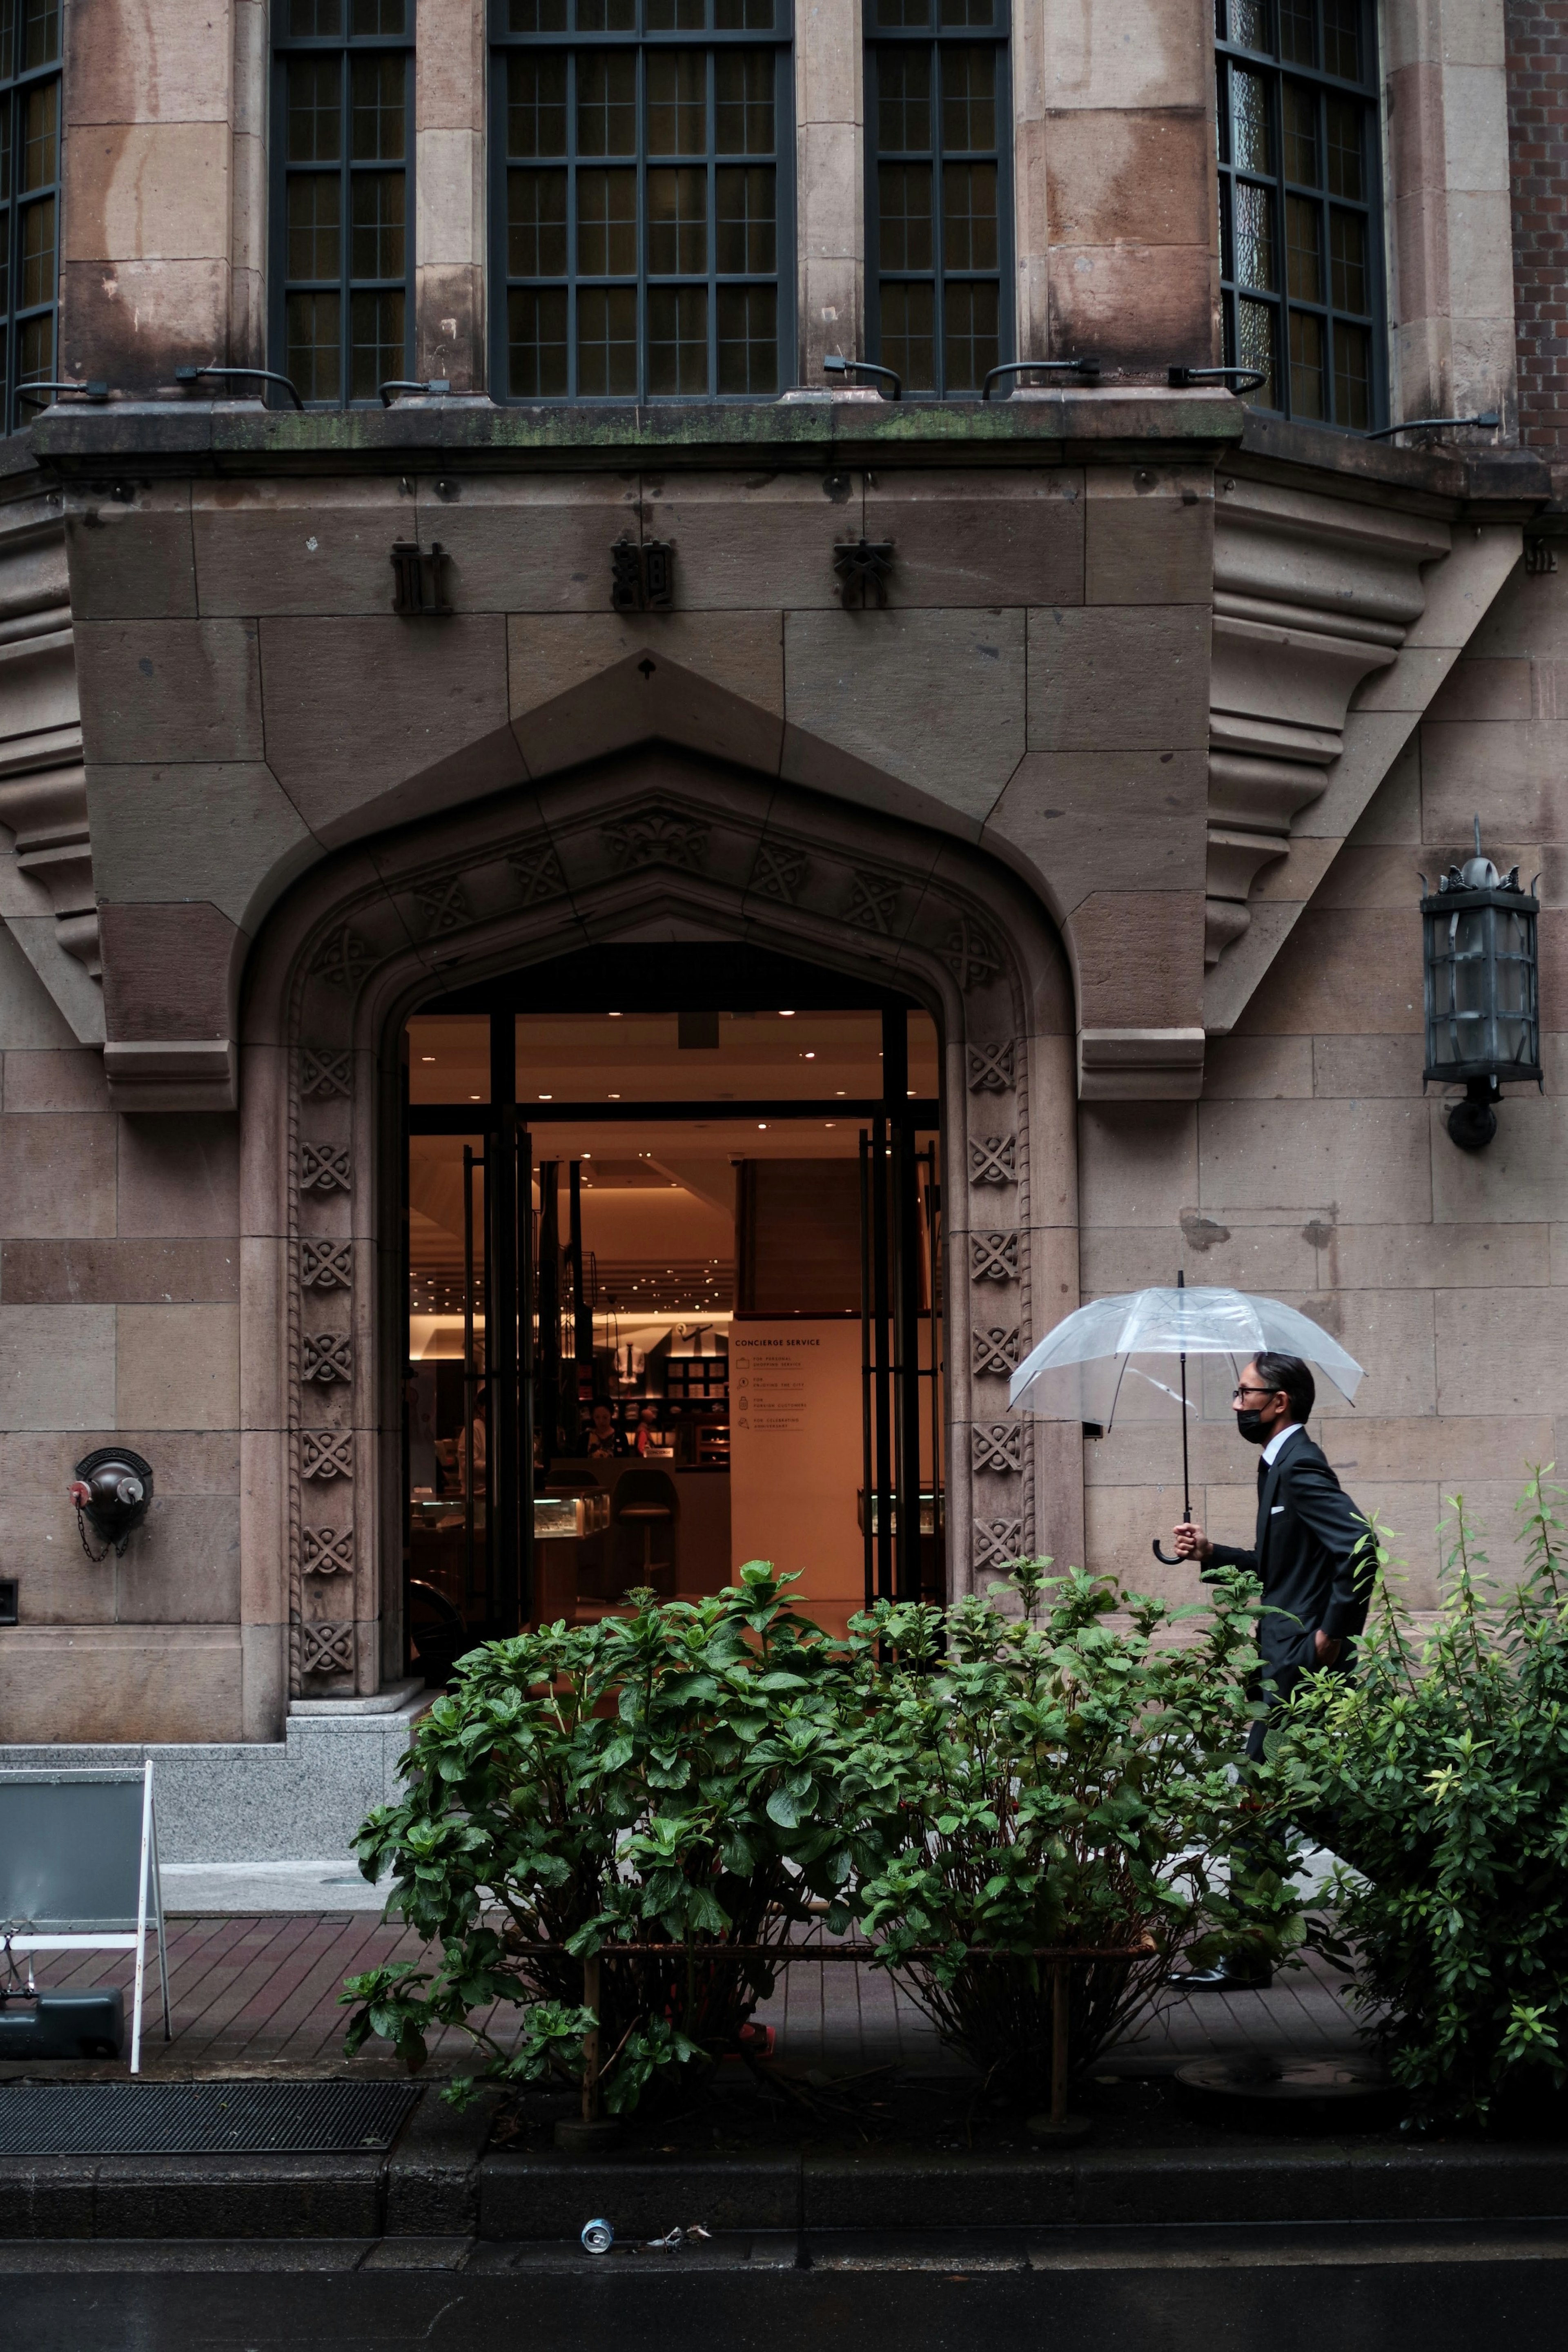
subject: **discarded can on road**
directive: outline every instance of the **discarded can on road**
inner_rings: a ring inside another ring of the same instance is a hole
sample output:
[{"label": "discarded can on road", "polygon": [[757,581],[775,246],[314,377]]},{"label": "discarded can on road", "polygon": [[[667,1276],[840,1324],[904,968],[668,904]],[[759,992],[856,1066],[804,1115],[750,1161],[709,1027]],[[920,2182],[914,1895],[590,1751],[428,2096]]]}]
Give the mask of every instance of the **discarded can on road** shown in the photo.
[{"label": "discarded can on road", "polygon": [[593,2218],[586,2223],[580,2233],[580,2242],[587,2252],[595,2255],[607,2253],[614,2244],[614,2234],[612,2225],[603,2218]]}]

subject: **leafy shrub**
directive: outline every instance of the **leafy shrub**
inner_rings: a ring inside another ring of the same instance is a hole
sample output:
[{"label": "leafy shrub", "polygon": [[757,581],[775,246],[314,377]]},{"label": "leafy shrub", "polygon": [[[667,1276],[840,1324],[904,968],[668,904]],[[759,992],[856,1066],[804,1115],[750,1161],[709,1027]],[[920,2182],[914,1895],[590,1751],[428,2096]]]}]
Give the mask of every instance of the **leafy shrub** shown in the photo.
[{"label": "leafy shrub", "polygon": [[[1568,1596],[1563,1488],[1550,1483],[1551,1465],[1533,1472],[1518,1507],[1524,1578],[1505,1596],[1492,1587],[1479,1531],[1459,1495],[1450,1497],[1441,1611],[1434,1630],[1420,1640],[1387,1572],[1382,1575],[1354,1683],[1324,1677],[1304,1686],[1272,1747],[1285,1790],[1343,1861],[1328,1893],[1337,1921],[1316,1938],[1354,1973],[1354,1997],[1377,2027],[1395,2078],[1411,2093],[1414,2121],[1486,2120],[1514,2093],[1568,2083]],[[1379,1568],[1390,1567],[1387,1530],[1377,1528]]]},{"label": "leafy shrub", "polygon": [[906,1834],[858,1889],[860,1916],[946,2038],[1004,2086],[1037,2103],[1050,2088],[1051,2019],[1051,1968],[1030,1957],[1037,1948],[1144,1947],[1134,1958],[1075,1963],[1070,1979],[1070,2065],[1074,2074],[1153,2000],[1178,1958],[1203,1964],[1228,1951],[1275,1959],[1301,1935],[1283,1826],[1269,1803],[1267,1771],[1239,1779],[1235,1767],[1258,1708],[1248,1689],[1257,1665],[1255,1585],[1236,1571],[1216,1577],[1208,1602],[1176,1608],[1077,1569],[1052,1579],[1044,1559],[1018,1565],[1010,1580],[1021,1616],[974,1597],[947,1611],[883,1602],[856,1622],[863,1721],[849,1803],[895,1802]]},{"label": "leafy shrub", "polygon": [[[635,1614],[590,1626],[546,1628],[476,1650],[420,1724],[402,1767],[408,1793],[370,1815],[357,1840],[362,1872],[372,1880],[391,1865],[393,1906],[432,1948],[425,1963],[399,1961],[348,1980],[350,2055],[372,2033],[392,2040],[410,2064],[423,2063],[432,2030],[455,2025],[471,2036],[491,2081],[578,2079],[591,2013],[582,2006],[584,1957],[602,1951],[599,2012],[604,2102],[613,2111],[632,2106],[653,2073],[729,2045],[775,1976],[765,1949],[786,1939],[814,1897],[836,1897],[866,1853],[842,1812],[843,1666],[819,1629],[786,1606],[786,1580],[752,1562],[735,1589],[695,1603],[658,1603],[651,1591],[633,1595]],[[696,1956],[616,1956],[615,1942],[698,1944]],[[497,2002],[526,2012],[520,2041],[514,2018],[482,2021]],[[765,1947],[762,1958],[724,1959],[730,1944]]]}]

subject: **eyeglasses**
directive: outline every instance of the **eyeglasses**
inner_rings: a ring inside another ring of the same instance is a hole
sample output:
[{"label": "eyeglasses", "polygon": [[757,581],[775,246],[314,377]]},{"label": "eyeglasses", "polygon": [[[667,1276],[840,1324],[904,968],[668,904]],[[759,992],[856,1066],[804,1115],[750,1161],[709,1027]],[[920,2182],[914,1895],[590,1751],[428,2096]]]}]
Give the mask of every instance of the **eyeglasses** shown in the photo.
[{"label": "eyeglasses", "polygon": [[1232,1402],[1238,1398],[1251,1394],[1268,1397],[1279,1393],[1276,1390],[1262,1386],[1239,1384],[1232,1391]]}]

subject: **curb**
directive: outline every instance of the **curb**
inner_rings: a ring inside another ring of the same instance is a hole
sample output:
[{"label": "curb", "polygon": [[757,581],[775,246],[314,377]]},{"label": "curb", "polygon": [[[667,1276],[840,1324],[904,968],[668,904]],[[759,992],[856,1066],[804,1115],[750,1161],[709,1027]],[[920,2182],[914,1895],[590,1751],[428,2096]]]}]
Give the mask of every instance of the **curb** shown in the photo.
[{"label": "curb", "polygon": [[1441,2146],[1374,2149],[1354,2145],[1250,2142],[1233,2150],[1090,2152],[1055,2158],[878,2154],[740,2160],[574,2159],[551,2154],[484,2153],[497,2095],[481,2095],[460,2115],[426,2091],[388,2152],[163,2157],[15,2157],[0,2158],[0,2240],[474,2240],[520,2245],[574,2241],[586,2218],[604,2213],[622,2237],[651,2238],[695,2222],[722,2234],[898,2232],[1155,2226],[1563,2221],[1568,2218],[1568,2147]]}]

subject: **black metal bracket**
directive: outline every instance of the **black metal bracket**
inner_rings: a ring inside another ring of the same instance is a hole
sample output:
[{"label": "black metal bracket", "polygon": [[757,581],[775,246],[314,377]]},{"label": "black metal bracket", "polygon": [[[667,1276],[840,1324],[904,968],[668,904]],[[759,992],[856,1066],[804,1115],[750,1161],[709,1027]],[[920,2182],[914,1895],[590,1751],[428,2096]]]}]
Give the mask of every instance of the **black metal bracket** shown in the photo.
[{"label": "black metal bracket", "polygon": [[1370,440],[1391,437],[1402,432],[1440,427],[1474,427],[1491,430],[1500,426],[1500,412],[1491,410],[1469,415],[1422,417],[1390,425],[1367,434],[1364,437]]},{"label": "black metal bracket", "polygon": [[393,404],[392,395],[409,394],[419,395],[443,396],[451,394],[450,380],[437,379],[425,382],[389,380],[379,386],[379,394],[383,407],[390,408]]},{"label": "black metal bracket", "polygon": [[40,380],[17,386],[17,398],[29,400],[45,408],[54,403],[40,396],[74,393],[95,404],[106,403],[110,396],[110,384],[104,380],[52,382]]},{"label": "black metal bracket", "polygon": [[1495,1077],[1479,1077],[1469,1080],[1464,1097],[1454,1102],[1447,1111],[1444,1122],[1450,1139],[1461,1150],[1471,1153],[1483,1149],[1494,1139],[1497,1129],[1495,1107],[1501,1099],[1500,1084]]},{"label": "black metal bracket", "polygon": [[674,551],[673,544],[655,540],[640,543],[624,538],[612,544],[612,606],[617,612],[638,613],[673,609]]},{"label": "black metal bracket", "polygon": [[838,354],[827,354],[822,362],[825,374],[844,377],[852,375],[868,375],[880,379],[893,388],[883,393],[883,397],[894,402],[901,400],[903,388],[902,379],[895,371],[881,364]]},{"label": "black metal bracket", "polygon": [[287,391],[296,410],[303,412],[304,404],[292,381],[287,376],[268,369],[235,366],[178,366],[174,372],[176,383],[194,388],[203,378],[255,380],[280,384]]},{"label": "black metal bracket", "polygon": [[1168,368],[1168,383],[1171,388],[1186,388],[1212,382],[1231,383],[1238,396],[1262,386],[1268,380],[1266,372],[1237,367],[1217,367],[1197,368],[1171,363]]},{"label": "black metal bracket", "polygon": [[982,400],[989,401],[992,396],[992,387],[999,379],[1031,373],[1072,373],[1085,383],[1100,382],[1102,372],[1100,362],[1093,359],[1060,359],[1056,360],[1026,360],[1001,363],[990,369],[984,379],[981,393]]},{"label": "black metal bracket", "polygon": [[440,616],[451,614],[453,608],[445,594],[446,553],[440,542],[433,542],[429,550],[423,551],[416,541],[394,541],[390,552],[394,582],[392,612],[408,616]]},{"label": "black metal bracket", "polygon": [[886,606],[886,583],[893,567],[895,548],[893,541],[871,542],[862,538],[857,541],[835,543],[833,550],[833,567],[841,584],[841,600],[845,609],[867,609],[867,589],[874,587],[876,605]]}]

